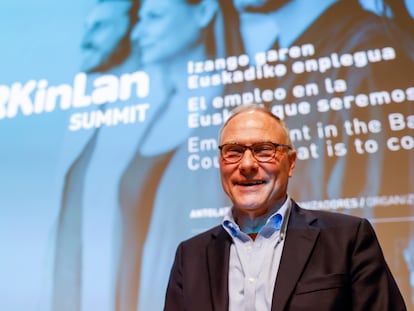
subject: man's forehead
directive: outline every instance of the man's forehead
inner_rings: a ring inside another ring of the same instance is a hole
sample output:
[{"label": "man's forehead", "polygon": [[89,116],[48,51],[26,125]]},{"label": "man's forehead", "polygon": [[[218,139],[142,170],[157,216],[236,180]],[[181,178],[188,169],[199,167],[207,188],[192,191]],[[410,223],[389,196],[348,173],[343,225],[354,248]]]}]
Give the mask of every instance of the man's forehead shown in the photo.
[{"label": "man's forehead", "polygon": [[246,138],[251,137],[255,135],[260,134],[261,138],[266,139],[276,138],[272,136],[277,136],[282,133],[281,128],[277,121],[265,112],[258,110],[250,110],[241,112],[233,116],[222,130],[221,134],[221,140],[238,140],[242,138]]},{"label": "man's forehead", "polygon": [[247,124],[252,125],[256,123],[262,124],[263,122],[268,123],[276,124],[275,120],[268,114],[266,112],[259,110],[246,110],[248,111],[243,111],[233,116],[233,117],[230,121],[229,119],[228,125],[232,125]]}]

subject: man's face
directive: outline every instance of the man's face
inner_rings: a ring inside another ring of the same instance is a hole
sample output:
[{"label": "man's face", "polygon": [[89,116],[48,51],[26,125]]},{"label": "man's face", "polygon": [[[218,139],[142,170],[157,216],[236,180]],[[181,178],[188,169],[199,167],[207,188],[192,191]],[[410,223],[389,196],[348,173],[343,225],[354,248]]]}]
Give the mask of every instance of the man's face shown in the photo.
[{"label": "man's face", "polygon": [[[227,163],[220,156],[220,169],[223,188],[233,203],[234,207],[236,211],[256,217],[264,214],[276,203],[281,203],[285,200],[287,193],[288,179],[292,176],[295,164],[296,154],[293,152],[289,153],[287,148],[283,148],[283,150],[279,150],[276,155],[271,161],[263,163],[257,161],[253,156],[250,150],[246,150],[241,160],[236,163]],[[228,143],[236,143],[249,145],[260,142],[287,143],[287,138],[282,128],[272,117],[261,111],[250,111],[243,112],[233,117],[222,131],[220,141],[220,145]]]},{"label": "man's face", "polygon": [[110,67],[110,64],[114,57],[124,47],[120,44],[127,34],[129,23],[129,19],[128,12],[130,5],[129,1],[109,1],[98,3],[87,18],[86,23],[86,30],[82,40],[82,55],[81,70],[85,72],[101,71],[100,67]]},{"label": "man's face", "polygon": [[200,35],[201,29],[197,17],[200,9],[199,5],[188,5],[185,0],[144,0],[139,12],[139,22],[134,28],[131,35],[132,40],[139,50],[141,54],[141,62],[145,64],[154,62],[167,61],[178,55],[184,54],[190,47],[196,43]]}]

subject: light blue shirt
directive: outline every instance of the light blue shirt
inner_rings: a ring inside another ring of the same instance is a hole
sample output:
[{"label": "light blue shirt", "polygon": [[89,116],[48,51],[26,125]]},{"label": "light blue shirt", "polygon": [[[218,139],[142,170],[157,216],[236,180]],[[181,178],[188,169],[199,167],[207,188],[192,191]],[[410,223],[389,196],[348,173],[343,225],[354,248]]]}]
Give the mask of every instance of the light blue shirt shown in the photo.
[{"label": "light blue shirt", "polygon": [[282,253],[287,222],[290,210],[291,201],[289,195],[280,209],[268,218],[265,225],[259,232],[255,240],[253,240],[245,233],[240,230],[239,226],[235,222],[231,210],[223,219],[222,225],[227,232],[231,235],[233,242],[230,248],[229,271],[229,311],[263,311],[271,309],[272,299],[274,287]]}]

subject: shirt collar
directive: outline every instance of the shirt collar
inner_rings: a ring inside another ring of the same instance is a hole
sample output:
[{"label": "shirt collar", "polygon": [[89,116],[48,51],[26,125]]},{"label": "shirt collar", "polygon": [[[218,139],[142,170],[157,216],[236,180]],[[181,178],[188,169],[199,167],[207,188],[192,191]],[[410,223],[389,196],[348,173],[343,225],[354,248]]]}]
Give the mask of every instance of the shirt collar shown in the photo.
[{"label": "shirt collar", "polygon": [[[291,202],[289,195],[288,195],[285,201],[278,211],[269,216],[265,224],[259,232],[260,235],[266,238],[268,238],[275,232],[281,229],[284,222],[287,217],[290,210]],[[228,232],[233,239],[237,238],[245,242],[249,240],[248,235],[240,230],[240,228],[235,221],[233,216],[232,209],[229,209],[228,213],[224,217],[222,223],[223,228]]]}]

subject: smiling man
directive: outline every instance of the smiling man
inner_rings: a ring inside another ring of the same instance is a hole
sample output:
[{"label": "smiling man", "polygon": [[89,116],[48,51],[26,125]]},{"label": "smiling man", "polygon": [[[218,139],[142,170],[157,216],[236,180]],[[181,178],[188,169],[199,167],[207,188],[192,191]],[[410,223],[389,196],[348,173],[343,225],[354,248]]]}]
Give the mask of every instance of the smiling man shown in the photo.
[{"label": "smiling man", "polygon": [[193,310],[203,311],[212,310],[255,310],[259,311],[272,310],[323,310],[406,310],[401,294],[383,256],[381,249],[371,225],[365,219],[334,213],[301,209],[288,195],[288,182],[294,171],[296,156],[286,125],[268,110],[256,105],[245,105],[235,109],[232,115],[223,126],[220,133],[220,170],[223,189],[234,204],[219,226],[181,243],[178,248],[172,269],[166,295],[165,307],[166,311]]}]

